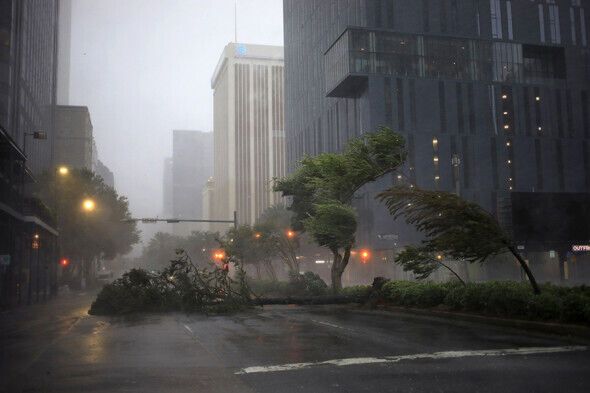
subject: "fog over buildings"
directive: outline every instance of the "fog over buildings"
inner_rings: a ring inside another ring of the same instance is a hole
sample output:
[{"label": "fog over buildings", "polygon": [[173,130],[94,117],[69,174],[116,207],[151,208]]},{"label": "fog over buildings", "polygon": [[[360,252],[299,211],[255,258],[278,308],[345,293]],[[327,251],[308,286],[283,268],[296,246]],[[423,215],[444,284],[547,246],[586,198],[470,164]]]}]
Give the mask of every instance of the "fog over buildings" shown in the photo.
[{"label": "fog over buildings", "polygon": [[[235,40],[234,17],[234,0],[183,0],[163,1],[149,0],[104,1],[78,0],[71,2],[71,36],[69,105],[85,105],[90,109],[95,139],[101,161],[114,172],[118,193],[128,196],[132,213],[138,216],[156,216],[162,213],[163,199],[163,164],[172,151],[171,130],[213,130],[213,94],[210,83],[222,49]],[[249,0],[237,2],[237,41],[267,45],[283,45],[283,29],[282,0]],[[144,228],[143,240],[149,239],[154,228]]]}]

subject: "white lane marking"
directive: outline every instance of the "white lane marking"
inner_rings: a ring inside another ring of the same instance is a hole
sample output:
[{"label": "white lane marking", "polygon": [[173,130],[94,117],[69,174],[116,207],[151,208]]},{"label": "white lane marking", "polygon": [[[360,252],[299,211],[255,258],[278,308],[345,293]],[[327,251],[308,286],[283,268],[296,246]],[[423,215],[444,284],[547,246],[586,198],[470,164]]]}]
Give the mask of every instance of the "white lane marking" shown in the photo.
[{"label": "white lane marking", "polygon": [[186,330],[188,330],[192,335],[193,333],[193,332],[191,328],[185,324],[183,325]]},{"label": "white lane marking", "polygon": [[559,346],[557,347],[533,347],[484,350],[450,351],[381,357],[368,357],[336,359],[318,362],[297,363],[269,366],[258,366],[245,368],[235,373],[239,375],[245,374],[291,371],[326,365],[345,366],[384,363],[395,363],[403,361],[422,359],[442,359],[472,357],[527,355],[557,353],[583,351],[589,350],[587,346]]},{"label": "white lane marking", "polygon": [[343,330],[354,331],[351,329],[349,329],[341,326],[326,322],[322,321],[314,320],[312,320],[312,322],[320,324],[326,326]]}]

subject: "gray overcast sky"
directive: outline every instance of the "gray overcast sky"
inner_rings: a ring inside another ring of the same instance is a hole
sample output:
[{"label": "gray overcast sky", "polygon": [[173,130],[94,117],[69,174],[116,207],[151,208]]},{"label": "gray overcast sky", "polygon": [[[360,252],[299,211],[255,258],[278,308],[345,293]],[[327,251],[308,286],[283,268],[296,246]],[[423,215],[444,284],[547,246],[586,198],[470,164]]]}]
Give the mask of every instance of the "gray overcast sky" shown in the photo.
[{"label": "gray overcast sky", "polygon": [[[222,50],[227,43],[234,41],[234,0],[73,0],[71,54],[70,105],[88,105],[91,114],[99,157],[115,174],[116,187],[119,193],[128,196],[133,214],[152,216],[160,214],[162,206],[162,160],[171,154],[171,129],[191,129],[211,131],[213,124],[211,77]],[[277,45],[283,45],[282,0],[238,0],[238,42]]]}]

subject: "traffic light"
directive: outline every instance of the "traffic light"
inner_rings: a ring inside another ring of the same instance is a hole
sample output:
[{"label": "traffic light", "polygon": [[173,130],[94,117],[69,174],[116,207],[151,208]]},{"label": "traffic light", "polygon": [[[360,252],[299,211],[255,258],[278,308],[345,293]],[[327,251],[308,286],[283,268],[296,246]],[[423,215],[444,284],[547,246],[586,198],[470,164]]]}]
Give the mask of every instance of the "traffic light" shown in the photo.
[{"label": "traffic light", "polygon": [[68,258],[62,258],[60,261],[60,265],[64,268],[68,266],[70,261],[69,260]]},{"label": "traffic light", "polygon": [[361,261],[364,264],[368,263],[371,257],[370,251],[365,249],[362,250],[361,249],[359,253]]}]

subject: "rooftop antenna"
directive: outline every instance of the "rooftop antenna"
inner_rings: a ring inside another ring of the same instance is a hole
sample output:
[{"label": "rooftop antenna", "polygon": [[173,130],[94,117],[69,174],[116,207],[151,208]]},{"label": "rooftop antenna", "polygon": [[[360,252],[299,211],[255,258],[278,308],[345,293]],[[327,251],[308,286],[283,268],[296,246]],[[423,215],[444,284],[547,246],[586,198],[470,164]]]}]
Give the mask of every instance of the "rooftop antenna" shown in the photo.
[{"label": "rooftop antenna", "polygon": [[234,5],[234,41],[237,45],[237,0],[235,0]]}]

